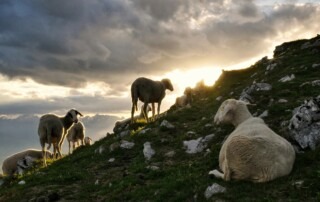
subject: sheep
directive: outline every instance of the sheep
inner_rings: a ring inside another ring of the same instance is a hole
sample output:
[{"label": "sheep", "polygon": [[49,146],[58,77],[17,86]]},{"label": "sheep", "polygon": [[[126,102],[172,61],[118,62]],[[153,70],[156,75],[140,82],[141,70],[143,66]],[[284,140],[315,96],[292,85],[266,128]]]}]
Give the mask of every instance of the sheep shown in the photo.
[{"label": "sheep", "polygon": [[247,107],[245,102],[233,99],[228,99],[222,103],[215,116],[213,121],[217,124],[224,123],[232,123],[236,128],[228,137],[222,145],[219,156],[219,166],[223,173],[216,170],[211,171],[213,175],[226,181],[230,181],[231,179],[240,180],[248,180],[254,182],[267,182],[279,177],[287,175],[291,172],[295,159],[295,152],[293,146],[288,141],[271,130],[264,122],[261,118],[255,117],[252,116]]},{"label": "sheep", "polygon": [[85,128],[82,122],[79,121],[79,122],[73,124],[73,125],[69,130],[67,135],[67,139],[69,144],[69,153],[70,155],[71,141],[73,145],[73,151],[75,148],[75,146],[76,142],[78,147],[79,145],[79,141],[81,141],[81,145],[83,146],[84,144],[85,132]]},{"label": "sheep", "polygon": [[147,107],[150,102],[152,105],[152,117],[154,120],[155,112],[155,104],[153,103],[158,103],[157,114],[158,116],[160,111],[160,107],[162,100],[165,96],[165,90],[167,89],[171,91],[173,91],[174,90],[171,82],[169,79],[163,79],[160,81],[154,81],[150,79],[142,77],[140,77],[133,82],[131,86],[132,109],[131,112],[131,121],[133,124],[134,120],[134,115],[135,109],[137,112],[137,105],[138,99],[143,102],[144,102],[144,108],[143,110],[145,119],[146,119],[148,123],[149,121],[146,111],[147,113]]},{"label": "sheep", "polygon": [[[45,143],[49,144],[47,148],[47,150],[49,150],[51,146],[52,143],[53,145],[53,154],[55,159],[56,157],[57,151],[60,158],[62,157],[61,152],[61,146],[64,140],[68,130],[73,124],[78,122],[78,118],[77,115],[83,116],[80,112],[74,109],[70,109],[64,117],[60,117],[54,114],[46,114],[41,117],[39,123],[38,130],[38,134],[40,139],[40,143],[42,148],[43,154],[44,154],[46,150],[45,148]],[[46,165],[46,157],[47,156],[43,155],[43,163],[45,167]]]},{"label": "sheep", "polygon": [[84,141],[85,146],[90,146],[92,143],[92,139],[90,137],[86,137],[85,136]]},{"label": "sheep", "polygon": [[[3,174],[4,175],[12,176],[16,174],[22,174],[23,171],[27,168],[31,166],[34,161],[39,160],[43,158],[43,153],[41,150],[29,149],[12,155],[6,158],[3,162],[2,168]],[[46,157],[48,158],[52,158],[52,153],[49,151],[46,152]]]},{"label": "sheep", "polygon": [[192,102],[192,89],[189,87],[185,89],[184,93],[185,94],[180,97],[176,98],[175,106],[176,105],[178,107],[183,107],[191,104]]}]

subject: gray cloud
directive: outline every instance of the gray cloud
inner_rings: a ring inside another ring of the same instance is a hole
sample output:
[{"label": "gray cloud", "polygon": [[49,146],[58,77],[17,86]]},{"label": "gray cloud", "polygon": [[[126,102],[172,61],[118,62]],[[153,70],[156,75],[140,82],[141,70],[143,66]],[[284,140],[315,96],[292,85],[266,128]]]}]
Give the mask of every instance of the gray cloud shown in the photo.
[{"label": "gray cloud", "polygon": [[49,85],[55,84],[64,86],[79,87],[84,86],[87,82],[102,81],[107,83],[114,88],[113,93],[121,91],[137,77],[155,74],[162,74],[174,67],[189,68],[203,65],[224,66],[244,61],[263,53],[269,48],[273,39],[279,37],[283,31],[289,31],[298,27],[298,32],[303,33],[307,27],[313,33],[317,28],[316,21],[319,17],[319,4],[306,4],[302,6],[295,6],[291,4],[279,4],[277,9],[272,9],[267,13],[252,0],[226,1],[222,0],[216,1],[211,0],[193,1],[171,0],[160,1],[152,0],[134,0],[130,1],[116,0],[100,1],[96,0],[88,1],[61,1],[33,1],[3,0],[0,5],[0,72],[10,77],[31,77],[37,82]]}]

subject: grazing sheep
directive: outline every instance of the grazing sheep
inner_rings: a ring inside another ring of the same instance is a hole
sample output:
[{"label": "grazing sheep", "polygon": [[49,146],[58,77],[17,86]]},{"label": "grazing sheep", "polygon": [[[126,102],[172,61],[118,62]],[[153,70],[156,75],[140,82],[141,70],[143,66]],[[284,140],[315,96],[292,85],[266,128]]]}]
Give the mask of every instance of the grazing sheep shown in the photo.
[{"label": "grazing sheep", "polygon": [[[3,162],[2,168],[4,176],[5,175],[7,175],[11,176],[15,174],[20,174],[27,168],[31,166],[34,161],[39,160],[43,158],[43,154],[41,150],[28,149],[28,150],[23,151],[12,155],[6,158]],[[52,158],[52,153],[48,151],[46,153],[46,157],[48,158]]]},{"label": "grazing sheep", "polygon": [[295,158],[295,152],[291,144],[285,139],[273,132],[264,122],[261,118],[253,117],[247,107],[247,103],[233,99],[228,99],[222,103],[215,116],[214,121],[216,124],[225,123],[231,123],[236,127],[223,144],[219,156],[219,166],[223,173],[215,170],[211,173],[218,177],[228,181],[232,179],[241,180],[248,180],[254,182],[267,182],[279,177],[287,175],[291,172]]},{"label": "grazing sheep", "polygon": [[185,89],[184,94],[183,96],[176,98],[175,106],[176,105],[178,107],[184,107],[191,104],[192,102],[192,89],[189,87]]},{"label": "grazing sheep", "polygon": [[[73,124],[78,122],[78,118],[77,115],[83,116],[80,112],[74,109],[70,109],[64,117],[60,117],[54,114],[47,114],[43,115],[40,119],[38,130],[38,134],[40,139],[40,143],[42,148],[43,154],[44,154],[46,150],[45,147],[45,143],[49,144],[50,145],[46,148],[49,150],[51,146],[52,143],[53,145],[53,154],[55,159],[56,157],[57,151],[60,158],[61,156],[62,158],[61,151],[61,146],[69,129]],[[44,164],[46,167],[46,157],[47,156],[43,155]]]},{"label": "grazing sheep", "polygon": [[171,91],[173,91],[173,87],[170,80],[168,79],[163,79],[160,81],[154,81],[147,78],[141,77],[140,77],[133,82],[131,86],[132,107],[131,114],[131,122],[134,122],[134,113],[136,109],[137,111],[137,105],[138,99],[144,103],[144,108],[143,110],[145,119],[146,119],[148,123],[149,121],[147,114],[147,107],[150,102],[152,105],[152,117],[154,120],[155,112],[155,107],[154,103],[158,103],[157,114],[158,116],[160,111],[160,107],[162,100],[165,96],[165,90],[167,89]]},{"label": "grazing sheep", "polygon": [[82,122],[76,122],[78,123],[74,123],[72,127],[69,130],[67,135],[67,139],[69,144],[69,153],[70,155],[71,141],[73,145],[73,150],[75,149],[75,145],[76,143],[78,147],[79,145],[79,141],[81,141],[81,145],[83,146],[84,144],[85,132],[85,128]]}]

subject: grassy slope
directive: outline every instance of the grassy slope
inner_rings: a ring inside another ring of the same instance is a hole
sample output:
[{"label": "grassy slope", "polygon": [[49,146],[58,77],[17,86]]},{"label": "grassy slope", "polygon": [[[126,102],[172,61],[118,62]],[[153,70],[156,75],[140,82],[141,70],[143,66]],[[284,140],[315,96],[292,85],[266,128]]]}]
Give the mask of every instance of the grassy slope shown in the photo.
[{"label": "grassy slope", "polygon": [[[41,196],[46,196],[52,193],[58,193],[64,200],[79,201],[192,201],[205,201],[204,192],[208,186],[215,182],[227,188],[227,193],[214,196],[209,200],[219,199],[237,201],[243,200],[250,201],[299,201],[304,200],[313,201],[320,200],[320,149],[298,154],[292,173],[288,176],[263,184],[253,184],[249,182],[225,182],[208,176],[209,171],[218,167],[218,156],[222,141],[232,130],[232,126],[212,127],[204,127],[207,123],[211,123],[214,114],[222,101],[216,101],[217,96],[223,96],[222,100],[232,97],[238,98],[244,88],[250,85],[254,80],[258,82],[263,81],[272,84],[273,90],[266,92],[257,92],[253,95],[257,105],[249,108],[251,112],[261,114],[264,110],[269,109],[269,116],[265,118],[266,123],[275,131],[281,135],[287,137],[288,131],[280,125],[282,121],[290,119],[292,109],[300,105],[304,99],[320,95],[319,87],[298,87],[304,82],[319,79],[320,68],[311,68],[311,64],[320,63],[319,53],[314,55],[309,51],[301,51],[300,47],[304,40],[285,44],[291,48],[282,56],[272,60],[278,64],[273,71],[265,76],[266,63],[259,62],[247,69],[227,72],[223,74],[213,87],[207,87],[197,95],[191,108],[177,111],[172,108],[165,117],[145,127],[153,128],[152,132],[141,135],[132,130],[133,135],[123,138],[136,143],[132,150],[117,149],[111,153],[108,148],[111,144],[120,140],[112,135],[97,142],[92,146],[78,149],[74,154],[52,163],[49,167],[28,173],[21,178],[26,181],[26,185],[17,185],[18,179],[12,181],[6,180],[6,184],[0,188],[0,201],[26,201]],[[210,153],[186,154],[181,142],[214,133],[216,135],[209,143]],[[147,163],[142,152],[145,141],[150,141],[157,154]],[[175,130],[171,131],[159,130],[159,124],[164,118],[176,126]],[[295,74],[296,79],[286,83],[277,82],[279,79],[291,73]],[[107,149],[101,155],[94,152],[101,144]],[[299,188],[291,184],[302,179],[304,184]],[[176,155],[170,158],[163,155],[169,151],[175,151]],[[155,171],[145,168],[149,165],[155,165],[161,168]],[[281,104],[276,101],[281,98],[287,99],[289,103]],[[187,135],[187,131],[195,131],[196,135]],[[107,160],[111,158],[116,158],[112,164]],[[275,99],[274,103],[270,107],[270,99]],[[95,185],[96,180],[99,180],[99,184]],[[251,77],[255,72],[257,76]]]}]

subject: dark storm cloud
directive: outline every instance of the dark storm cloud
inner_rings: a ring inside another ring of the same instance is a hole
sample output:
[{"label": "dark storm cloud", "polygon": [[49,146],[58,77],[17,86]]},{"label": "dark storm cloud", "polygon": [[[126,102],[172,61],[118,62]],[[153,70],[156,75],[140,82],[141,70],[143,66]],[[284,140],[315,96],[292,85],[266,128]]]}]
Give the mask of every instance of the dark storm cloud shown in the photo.
[{"label": "dark storm cloud", "polygon": [[64,86],[79,87],[84,86],[87,82],[102,81],[112,86],[114,94],[121,91],[138,76],[155,75],[161,75],[174,67],[187,68],[204,65],[228,65],[237,63],[256,56],[265,51],[270,45],[272,39],[279,36],[281,32],[309,25],[308,29],[316,29],[316,21],[319,17],[319,9],[316,4],[309,4],[298,6],[284,4],[266,14],[253,0],[225,1],[203,0],[199,1],[167,0],[163,1],[153,0],[110,0],[100,1],[70,0],[66,1],[58,0],[52,1],[30,0],[21,1],[15,0],[3,0],[0,4],[0,72],[10,77],[31,77],[37,82],[50,85],[55,84]]}]

